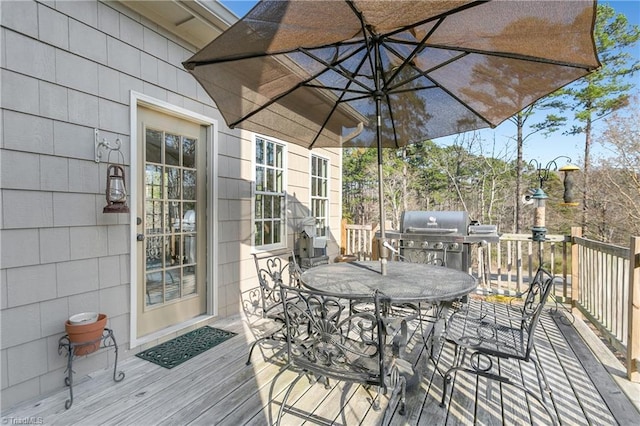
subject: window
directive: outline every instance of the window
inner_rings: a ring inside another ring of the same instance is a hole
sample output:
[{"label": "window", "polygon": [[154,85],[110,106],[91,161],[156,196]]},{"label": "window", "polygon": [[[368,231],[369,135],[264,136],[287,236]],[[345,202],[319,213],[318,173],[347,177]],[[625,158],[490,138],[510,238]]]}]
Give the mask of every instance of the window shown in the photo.
[{"label": "window", "polygon": [[254,226],[255,233],[254,242],[255,247],[274,245],[282,245],[285,240],[285,184],[284,180],[285,174],[284,160],[285,156],[285,145],[274,142],[260,137],[256,137],[255,152],[255,177]]},{"label": "window", "polygon": [[327,232],[329,203],[328,188],[328,160],[314,155],[311,155],[311,215],[315,217],[316,231],[316,236],[326,236]]}]

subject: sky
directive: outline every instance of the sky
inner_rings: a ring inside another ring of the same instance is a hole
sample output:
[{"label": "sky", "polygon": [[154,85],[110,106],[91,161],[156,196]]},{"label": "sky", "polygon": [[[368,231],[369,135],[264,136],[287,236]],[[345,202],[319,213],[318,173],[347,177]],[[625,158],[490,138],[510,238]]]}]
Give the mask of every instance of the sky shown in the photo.
[{"label": "sky", "polygon": [[[535,160],[543,165],[559,156],[571,157],[572,163],[580,166],[583,162],[584,144],[585,136],[581,135],[572,136],[564,135],[560,132],[556,132],[548,137],[539,134],[533,135],[524,143],[523,156],[526,162]],[[514,160],[516,155],[515,144],[512,139],[515,134],[515,126],[508,121],[493,129],[480,130],[478,135],[491,145],[495,140],[495,148],[496,156],[505,160]],[[630,24],[635,25],[640,25],[640,0],[624,0],[610,1],[600,0],[599,3],[610,4],[617,12],[625,14]],[[224,5],[239,17],[243,16],[255,5],[257,1],[235,0],[219,0]],[[594,144],[592,148],[592,159],[599,157],[606,156],[607,150],[598,143],[598,136],[602,122],[596,122],[594,126]],[[455,140],[455,136],[433,139],[436,143],[445,145],[451,143]],[[636,75],[634,93],[638,93],[640,89],[640,76]],[[640,59],[640,45],[636,47],[631,53],[636,59]],[[557,161],[559,167],[565,164],[566,158]]]}]

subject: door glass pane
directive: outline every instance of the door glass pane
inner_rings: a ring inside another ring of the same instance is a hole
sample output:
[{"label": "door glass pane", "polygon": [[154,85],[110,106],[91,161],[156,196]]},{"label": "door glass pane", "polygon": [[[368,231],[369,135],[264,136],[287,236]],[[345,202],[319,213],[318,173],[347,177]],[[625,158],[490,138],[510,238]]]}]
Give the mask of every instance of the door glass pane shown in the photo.
[{"label": "door glass pane", "polygon": [[146,129],[145,141],[146,161],[156,163],[161,163],[162,139],[162,132],[156,130],[150,129]]},{"label": "door glass pane", "polygon": [[145,222],[146,228],[145,232],[147,235],[157,233],[162,231],[163,207],[162,209],[163,203],[162,202],[152,201],[146,201],[145,212]]},{"label": "door glass pane", "polygon": [[157,271],[155,272],[147,273],[145,276],[145,288],[146,304],[149,306],[155,305],[163,303],[164,299],[164,285],[161,271]]},{"label": "door glass pane", "polygon": [[145,194],[146,198],[162,199],[162,167],[154,165],[147,165],[145,169]]},{"label": "door glass pane", "polygon": [[183,297],[189,295],[196,293],[196,271],[194,266],[188,266],[183,268],[182,283],[182,287],[183,285],[182,291]]},{"label": "door glass pane", "polygon": [[196,140],[194,139],[184,137],[183,140],[183,167],[196,168]]},{"label": "door glass pane", "polygon": [[173,251],[171,247],[171,238],[168,236],[163,236],[161,242],[162,240],[163,267],[173,266]]},{"label": "door glass pane", "polygon": [[180,182],[180,169],[172,167],[166,167],[166,175],[167,183],[166,181],[167,191],[167,195],[169,199],[179,199],[181,191],[180,190],[181,185]]},{"label": "door glass pane", "polygon": [[181,215],[180,202],[167,202],[168,210],[167,227],[165,228],[165,232],[170,233],[174,233],[180,230],[181,219]]},{"label": "door glass pane", "polygon": [[183,205],[182,232],[196,232],[196,203],[192,202],[184,202]]},{"label": "door glass pane", "polygon": [[146,251],[146,270],[150,270],[162,268],[163,248],[163,236],[151,235],[147,235],[145,239]]},{"label": "door glass pane", "polygon": [[197,249],[196,244],[196,234],[188,234],[184,236],[183,243],[184,243],[183,248],[183,264],[196,264],[196,253]]},{"label": "door glass pane", "polygon": [[176,165],[176,166],[180,164],[180,136],[166,133],[165,138],[165,164],[172,165]]},{"label": "door glass pane", "polygon": [[188,200],[196,200],[196,170],[183,170],[183,199]]},{"label": "door glass pane", "polygon": [[165,270],[165,301],[175,300],[180,298],[180,288],[181,276],[179,268]]}]

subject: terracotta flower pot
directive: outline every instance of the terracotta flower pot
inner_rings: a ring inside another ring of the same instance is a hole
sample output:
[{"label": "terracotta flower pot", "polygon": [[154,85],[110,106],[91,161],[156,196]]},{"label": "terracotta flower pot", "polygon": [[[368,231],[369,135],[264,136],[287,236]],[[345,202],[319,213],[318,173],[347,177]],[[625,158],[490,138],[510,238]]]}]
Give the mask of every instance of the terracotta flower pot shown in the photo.
[{"label": "terracotta flower pot", "polygon": [[75,325],[70,323],[68,319],[65,323],[65,330],[71,343],[87,343],[86,345],[74,346],[74,355],[86,355],[95,351],[100,347],[102,334],[107,322],[107,316],[104,314],[99,314],[97,321],[92,323]]}]

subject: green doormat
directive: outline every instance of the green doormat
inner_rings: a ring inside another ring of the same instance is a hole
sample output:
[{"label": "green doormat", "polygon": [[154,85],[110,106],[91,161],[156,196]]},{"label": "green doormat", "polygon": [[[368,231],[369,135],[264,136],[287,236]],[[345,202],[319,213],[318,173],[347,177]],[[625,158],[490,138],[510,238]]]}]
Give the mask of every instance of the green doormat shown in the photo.
[{"label": "green doormat", "polygon": [[237,334],[235,333],[208,326],[206,326],[182,335],[171,340],[136,354],[136,356],[154,363],[166,368],[170,369],[223,342]]}]

